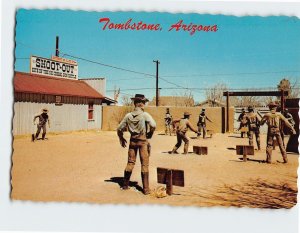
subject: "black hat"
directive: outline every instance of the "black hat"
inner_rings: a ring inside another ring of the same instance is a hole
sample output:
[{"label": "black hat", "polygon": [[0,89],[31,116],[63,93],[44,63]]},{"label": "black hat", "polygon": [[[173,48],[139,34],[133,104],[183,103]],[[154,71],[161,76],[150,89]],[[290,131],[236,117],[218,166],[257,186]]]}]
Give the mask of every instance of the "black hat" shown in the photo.
[{"label": "black hat", "polygon": [[184,116],[189,116],[192,115],[188,112],[184,112]]},{"label": "black hat", "polygon": [[279,105],[275,102],[270,102],[268,105],[269,108],[274,108],[278,106]]},{"label": "black hat", "polygon": [[136,100],[140,100],[144,102],[148,102],[149,100],[146,98],[145,97],[143,94],[135,94],[135,97],[132,97],[131,100],[136,101]]},{"label": "black hat", "polygon": [[205,112],[205,109],[203,107],[202,112]]},{"label": "black hat", "polygon": [[248,106],[248,111],[253,111],[253,107],[252,106]]}]

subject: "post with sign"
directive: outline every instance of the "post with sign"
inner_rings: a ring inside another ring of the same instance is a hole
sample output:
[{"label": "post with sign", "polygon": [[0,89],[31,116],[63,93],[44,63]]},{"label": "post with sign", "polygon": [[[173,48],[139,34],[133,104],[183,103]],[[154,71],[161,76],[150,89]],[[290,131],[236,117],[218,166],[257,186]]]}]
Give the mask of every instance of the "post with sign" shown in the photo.
[{"label": "post with sign", "polygon": [[195,154],[202,155],[207,155],[208,153],[208,148],[207,147],[199,146],[193,146],[193,151]]},{"label": "post with sign", "polygon": [[247,155],[254,155],[254,146],[246,145],[237,145],[236,148],[236,154],[239,155],[243,155],[243,161],[246,162],[247,160]]},{"label": "post with sign", "polygon": [[173,169],[163,168],[159,168],[158,166],[157,171],[157,177],[158,183],[165,184],[166,184],[166,191],[168,195],[172,195],[173,191],[173,185],[177,186],[184,187],[184,171],[182,170]]}]

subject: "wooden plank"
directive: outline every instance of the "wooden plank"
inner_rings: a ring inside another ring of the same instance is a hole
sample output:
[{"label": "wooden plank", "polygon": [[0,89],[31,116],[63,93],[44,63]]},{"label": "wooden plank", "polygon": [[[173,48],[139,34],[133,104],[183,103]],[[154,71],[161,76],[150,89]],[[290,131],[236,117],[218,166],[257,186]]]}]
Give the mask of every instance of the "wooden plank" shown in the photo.
[{"label": "wooden plank", "polygon": [[168,170],[166,176],[166,192],[168,195],[172,195],[173,191],[173,174],[172,170]]},{"label": "wooden plank", "polygon": [[167,184],[167,177],[168,171],[172,170],[172,185],[183,187],[184,187],[184,171],[182,170],[173,169],[161,168],[158,167],[157,170],[157,179],[158,183],[165,184]]},{"label": "wooden plank", "polygon": [[239,155],[254,155],[254,147],[249,145],[237,145],[236,148],[236,154]]},{"label": "wooden plank", "polygon": [[193,146],[193,151],[195,154],[202,155],[207,155],[208,153],[208,148],[206,147],[197,146]]},{"label": "wooden plank", "polygon": [[[228,92],[228,95],[227,92],[223,92],[223,96],[228,96],[226,95],[233,96],[281,96],[281,91],[245,91],[241,92],[238,91],[234,92]],[[288,95],[288,91],[284,91],[284,95],[286,96]]]}]

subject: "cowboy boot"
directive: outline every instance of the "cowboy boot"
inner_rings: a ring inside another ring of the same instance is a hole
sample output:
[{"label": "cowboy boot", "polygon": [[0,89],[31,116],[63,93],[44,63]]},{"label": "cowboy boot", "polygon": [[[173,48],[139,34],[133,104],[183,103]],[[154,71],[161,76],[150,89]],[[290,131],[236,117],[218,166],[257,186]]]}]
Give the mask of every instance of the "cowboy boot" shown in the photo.
[{"label": "cowboy boot", "polygon": [[260,143],[258,143],[257,146],[258,146],[258,150],[261,150]]},{"label": "cowboy boot", "polygon": [[143,194],[146,195],[150,194],[149,181],[149,172],[142,172],[141,174],[143,186]]},{"label": "cowboy boot", "polygon": [[178,154],[177,149],[179,149],[175,146],[171,152],[171,154]]},{"label": "cowboy boot", "polygon": [[287,155],[285,153],[283,156],[283,161],[284,163],[288,163]]},{"label": "cowboy boot", "polygon": [[125,170],[124,172],[124,176],[122,189],[125,190],[129,189],[129,182],[132,172],[130,172]]},{"label": "cowboy boot", "polygon": [[184,150],[183,154],[187,154],[188,153],[189,143],[186,143],[184,146]]},{"label": "cowboy boot", "polygon": [[268,146],[266,150],[266,163],[271,163],[271,158],[272,146]]}]

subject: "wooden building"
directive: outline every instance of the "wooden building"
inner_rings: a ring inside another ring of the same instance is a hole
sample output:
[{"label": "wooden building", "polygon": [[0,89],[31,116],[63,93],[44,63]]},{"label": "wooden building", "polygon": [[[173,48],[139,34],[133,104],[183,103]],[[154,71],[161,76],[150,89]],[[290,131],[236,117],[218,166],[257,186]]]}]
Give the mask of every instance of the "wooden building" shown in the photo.
[{"label": "wooden building", "polygon": [[[15,72],[14,81],[14,107],[13,130],[13,134],[16,135],[31,134],[36,130],[36,126],[33,123],[33,117],[36,115],[41,113],[41,109],[46,108],[49,110],[49,114],[51,125],[50,132],[56,132],[82,130],[97,129],[101,129],[102,121],[102,105],[109,105],[115,103],[115,101],[106,97],[92,87],[86,82],[82,80],[76,80],[64,78],[59,78],[20,72]],[[101,82],[102,78],[94,81]]]}]

